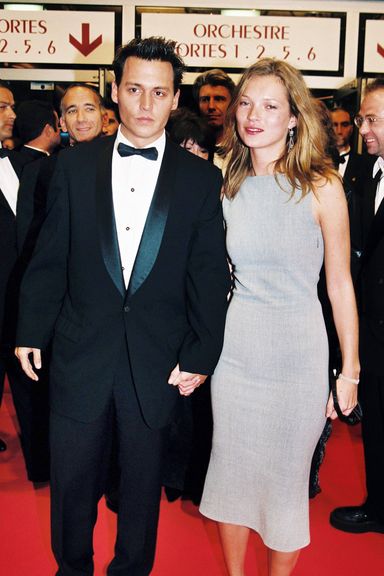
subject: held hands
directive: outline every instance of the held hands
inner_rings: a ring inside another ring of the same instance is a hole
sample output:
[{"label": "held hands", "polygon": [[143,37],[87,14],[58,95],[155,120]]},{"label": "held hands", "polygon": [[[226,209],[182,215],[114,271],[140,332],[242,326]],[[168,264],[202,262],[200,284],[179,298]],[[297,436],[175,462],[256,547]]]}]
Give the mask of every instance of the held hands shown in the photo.
[{"label": "held hands", "polygon": [[[338,378],[336,382],[337,396],[339,404],[341,410],[344,415],[349,415],[357,404],[357,400],[358,386],[353,383],[345,381],[344,379]],[[337,418],[337,414],[334,407],[333,397],[331,391],[327,405],[326,412],[326,417],[329,417],[333,420]]]},{"label": "held hands", "polygon": [[41,360],[41,353],[40,349],[35,348],[23,347],[17,347],[15,350],[15,354],[19,360],[22,368],[26,375],[30,378],[35,381],[39,381],[39,378],[33,369],[32,365],[29,358],[29,355],[32,354],[33,360],[33,364],[35,369],[40,369],[42,365]]},{"label": "held hands", "polygon": [[203,384],[207,377],[206,375],[196,374],[191,373],[183,371],[181,372],[178,364],[173,370],[170,375],[168,382],[170,385],[177,386],[181,395],[188,396],[198,387]]}]

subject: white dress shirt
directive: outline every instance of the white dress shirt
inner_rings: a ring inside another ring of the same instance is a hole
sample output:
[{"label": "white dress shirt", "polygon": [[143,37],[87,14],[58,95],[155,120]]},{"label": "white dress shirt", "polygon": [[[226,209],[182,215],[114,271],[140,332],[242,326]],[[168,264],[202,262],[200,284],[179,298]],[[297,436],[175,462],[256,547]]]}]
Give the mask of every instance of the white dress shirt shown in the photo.
[{"label": "white dress shirt", "polygon": [[0,189],[14,214],[16,215],[16,211],[17,199],[19,184],[19,180],[8,157],[0,158]]},{"label": "white dress shirt", "polygon": [[120,142],[133,146],[123,135],[119,126],[112,158],[112,188],[114,211],[121,262],[125,286],[128,287],[129,282],[150,206],[157,182],[166,142],[165,131],[161,137],[152,143],[149,147],[156,147],[158,151],[158,160],[149,160],[138,155],[123,157],[116,150]]},{"label": "white dress shirt", "polygon": [[340,153],[340,157],[342,157],[344,158],[344,162],[343,163],[339,163],[338,170],[339,173],[342,178],[343,178],[346,170],[350,155],[351,149],[349,148]]},{"label": "white dress shirt", "polygon": [[375,215],[379,207],[384,196],[384,160],[382,157],[378,157],[374,165],[373,170],[373,179],[379,170],[383,171],[376,190],[375,201]]}]

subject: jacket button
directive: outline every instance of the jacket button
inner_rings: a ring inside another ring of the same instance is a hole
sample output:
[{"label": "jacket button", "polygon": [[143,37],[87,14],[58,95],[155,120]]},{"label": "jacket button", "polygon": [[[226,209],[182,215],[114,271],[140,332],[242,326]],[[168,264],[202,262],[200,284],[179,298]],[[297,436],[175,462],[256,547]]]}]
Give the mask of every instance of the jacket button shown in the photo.
[{"label": "jacket button", "polygon": [[379,278],[378,283],[378,284],[382,285],[384,282],[384,278]]},{"label": "jacket button", "polygon": [[130,311],[130,307],[128,306],[124,306],[124,312],[126,312],[126,313]]}]

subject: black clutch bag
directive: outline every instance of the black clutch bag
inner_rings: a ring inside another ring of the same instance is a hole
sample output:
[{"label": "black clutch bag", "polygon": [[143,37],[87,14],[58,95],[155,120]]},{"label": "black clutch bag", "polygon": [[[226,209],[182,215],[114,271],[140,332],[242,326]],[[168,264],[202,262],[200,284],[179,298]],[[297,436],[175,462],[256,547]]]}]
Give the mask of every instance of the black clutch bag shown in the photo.
[{"label": "black clutch bag", "polygon": [[336,379],[332,379],[332,387],[331,387],[334,405],[334,407],[339,419],[343,422],[349,425],[353,426],[361,422],[363,413],[361,406],[359,402],[357,404],[349,415],[343,414],[340,408],[337,396]]}]

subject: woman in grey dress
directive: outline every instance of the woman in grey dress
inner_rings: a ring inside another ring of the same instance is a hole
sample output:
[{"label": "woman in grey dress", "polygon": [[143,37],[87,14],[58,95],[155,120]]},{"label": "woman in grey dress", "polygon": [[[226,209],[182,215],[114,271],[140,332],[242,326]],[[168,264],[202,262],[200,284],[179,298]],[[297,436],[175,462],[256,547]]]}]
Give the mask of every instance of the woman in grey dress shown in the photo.
[{"label": "woman in grey dress", "polygon": [[229,576],[244,576],[244,560],[250,529],[258,531],[269,551],[269,576],[290,576],[301,549],[309,543],[308,480],[312,455],[327,416],[336,417],[328,389],[328,347],[321,307],[317,297],[319,272],[324,258],[328,291],[342,353],[342,372],[337,383],[339,400],[343,413],[348,414],[356,404],[359,371],[356,308],[349,268],[349,237],[347,207],[341,182],[324,151],[326,139],[312,99],[300,73],[286,62],[264,58],[245,71],[228,112],[225,140],[228,161],[224,184],[224,213],[227,230],[227,242],[235,279],[235,287],[227,318],[224,348],[212,381],[214,424],[213,448],[201,506],[201,513],[218,521]]}]

